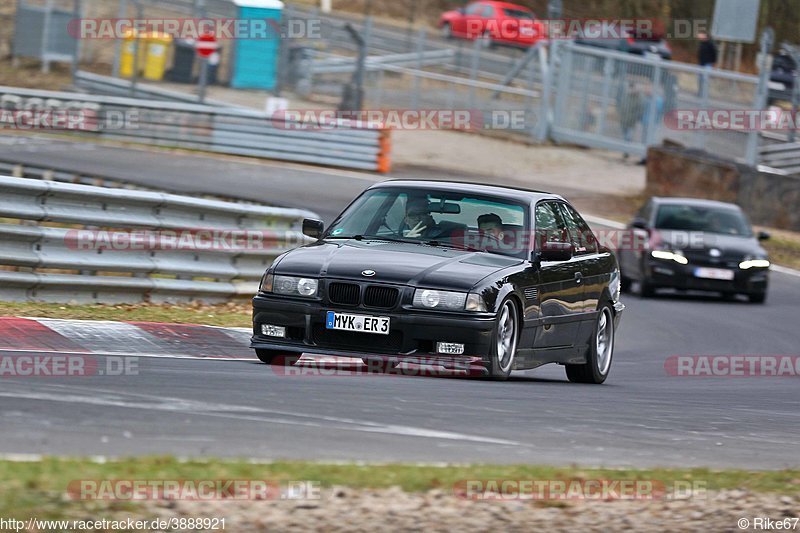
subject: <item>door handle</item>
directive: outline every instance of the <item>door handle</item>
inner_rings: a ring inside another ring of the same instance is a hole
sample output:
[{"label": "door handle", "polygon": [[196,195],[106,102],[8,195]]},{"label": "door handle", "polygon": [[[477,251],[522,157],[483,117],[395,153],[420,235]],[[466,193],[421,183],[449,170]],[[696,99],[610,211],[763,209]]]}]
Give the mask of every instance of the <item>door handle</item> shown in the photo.
[{"label": "door handle", "polygon": [[580,284],[582,281],[583,276],[582,272],[576,272],[574,277],[578,284]]}]

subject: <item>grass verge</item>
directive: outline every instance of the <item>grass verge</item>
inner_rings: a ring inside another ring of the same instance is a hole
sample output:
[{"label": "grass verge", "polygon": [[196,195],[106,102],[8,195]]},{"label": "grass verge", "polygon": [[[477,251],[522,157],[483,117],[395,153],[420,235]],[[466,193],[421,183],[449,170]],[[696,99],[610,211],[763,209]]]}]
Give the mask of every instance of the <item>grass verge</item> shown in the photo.
[{"label": "grass verge", "polygon": [[419,492],[436,488],[451,493],[458,482],[473,480],[656,480],[668,485],[677,481],[702,483],[708,490],[740,489],[756,492],[790,495],[800,494],[800,470],[764,471],[689,469],[588,469],[572,467],[565,468],[525,465],[477,465],[438,467],[395,464],[379,465],[323,464],[308,462],[281,462],[258,464],[243,460],[219,461],[183,461],[170,457],[149,457],[105,462],[82,459],[46,458],[40,461],[24,462],[0,461],[0,516],[21,518],[34,515],[40,518],[71,517],[88,507],[108,511],[134,509],[138,504],[109,501],[72,501],[66,495],[69,482],[78,480],[261,480],[279,483],[294,481],[312,481],[324,487],[341,486],[357,489],[379,489],[397,486],[408,492]]},{"label": "grass verge", "polygon": [[142,322],[158,322],[188,324],[198,324],[227,327],[251,327],[251,305],[249,301],[242,301],[215,305],[195,304],[172,305],[168,304],[136,304],[114,305],[91,304],[87,305],[63,305],[46,303],[0,302],[0,316],[15,316],[80,320],[100,320]]}]

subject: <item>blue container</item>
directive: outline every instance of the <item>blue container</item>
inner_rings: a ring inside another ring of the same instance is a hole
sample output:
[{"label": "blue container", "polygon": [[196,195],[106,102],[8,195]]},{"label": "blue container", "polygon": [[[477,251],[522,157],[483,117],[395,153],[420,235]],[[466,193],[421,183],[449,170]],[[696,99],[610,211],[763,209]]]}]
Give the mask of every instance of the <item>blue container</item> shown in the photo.
[{"label": "blue container", "polygon": [[234,41],[233,64],[231,83],[232,88],[260,89],[271,90],[275,88],[279,55],[279,49],[281,42],[279,31],[281,18],[284,5],[280,0],[232,0],[238,10],[237,19],[254,19],[267,20],[269,24],[268,34],[267,38],[238,39]]}]

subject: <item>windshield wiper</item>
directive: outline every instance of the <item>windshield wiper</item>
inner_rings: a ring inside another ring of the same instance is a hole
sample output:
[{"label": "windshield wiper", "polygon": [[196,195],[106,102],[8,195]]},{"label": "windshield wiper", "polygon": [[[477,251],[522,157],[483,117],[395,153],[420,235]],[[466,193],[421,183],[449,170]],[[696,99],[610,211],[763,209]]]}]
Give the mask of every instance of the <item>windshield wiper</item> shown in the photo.
[{"label": "windshield wiper", "polygon": [[465,245],[459,245],[452,243],[444,243],[440,241],[436,240],[431,240],[423,243],[430,246],[449,248],[468,251],[473,252],[484,252],[489,250],[476,248],[476,247]]},{"label": "windshield wiper", "polygon": [[422,244],[421,241],[410,239],[403,239],[391,237],[377,236],[366,236],[358,234],[360,235],[348,236],[330,236],[325,239],[331,239],[356,240],[360,241],[365,240],[371,240],[391,242],[402,243]]}]

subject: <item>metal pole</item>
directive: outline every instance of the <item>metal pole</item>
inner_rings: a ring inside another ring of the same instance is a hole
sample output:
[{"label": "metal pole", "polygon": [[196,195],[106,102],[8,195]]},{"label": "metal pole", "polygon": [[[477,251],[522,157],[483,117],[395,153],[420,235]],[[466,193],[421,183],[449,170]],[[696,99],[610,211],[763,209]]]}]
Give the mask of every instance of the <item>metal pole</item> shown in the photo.
[{"label": "metal pole", "polygon": [[[427,35],[426,29],[422,28],[419,31],[417,42],[417,52],[418,56],[417,63],[417,70],[421,71],[423,67],[424,55],[426,43]],[[421,77],[415,74],[413,82],[412,102],[411,109],[417,109],[419,105],[419,97],[421,89]]]},{"label": "metal pole", "polygon": [[[81,40],[76,38],[73,51],[73,60],[71,64],[71,74],[74,85],[76,74],[79,68],[79,64],[81,48]],[[80,19],[82,15],[82,0],[74,0],[73,5],[73,19],[76,20]]]},{"label": "metal pole", "polygon": [[50,73],[50,64],[48,59],[46,59],[48,53],[49,41],[52,12],[54,8],[54,0],[47,0],[44,13],[41,46],[41,50],[42,64],[41,69],[43,73]]},{"label": "metal pole", "polygon": [[[113,77],[118,78],[120,74],[121,52],[124,39],[117,39],[115,43],[115,52],[112,73]],[[119,0],[117,19],[123,19],[127,17],[128,7],[128,0]]]},{"label": "metal pole", "polygon": [[[139,70],[140,39],[137,33],[134,36],[134,60],[130,90],[130,96],[135,98],[136,88],[138,82]],[[139,1],[140,0],[133,0],[136,8],[136,16],[137,20],[143,19],[143,8]]]},{"label": "metal pole", "polygon": [[198,87],[198,102],[202,104],[205,102],[206,95],[206,91],[208,80],[208,57],[201,57],[200,70],[199,80]]},{"label": "metal pole", "polygon": [[473,52],[471,62],[469,77],[471,83],[469,91],[469,106],[474,109],[476,96],[476,90],[475,83],[477,79],[480,64],[482,43],[480,37],[473,42]]},{"label": "metal pole", "polygon": [[[761,65],[758,83],[754,105],[754,109],[761,110],[766,107],[769,89],[768,84],[770,73],[766,63],[767,55],[772,48],[774,37],[774,30],[768,27],[763,31],[761,39],[761,57],[765,59],[765,64]],[[748,139],[746,153],[746,161],[749,166],[756,166],[758,163],[760,133],[757,131],[753,131],[748,134]]]}]

